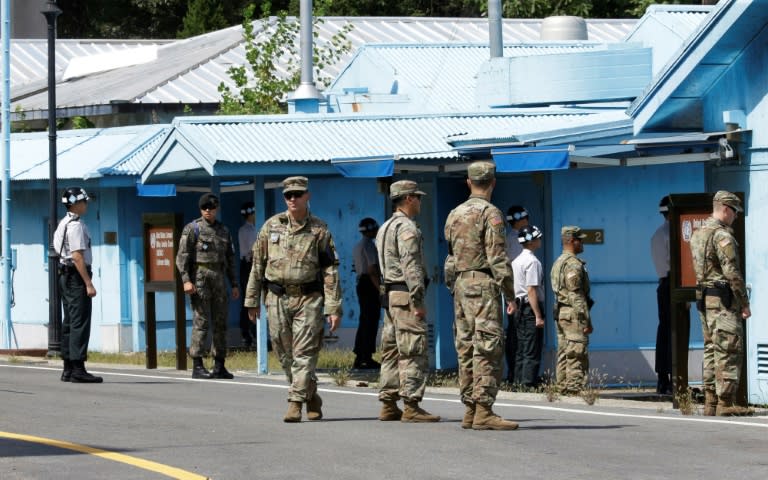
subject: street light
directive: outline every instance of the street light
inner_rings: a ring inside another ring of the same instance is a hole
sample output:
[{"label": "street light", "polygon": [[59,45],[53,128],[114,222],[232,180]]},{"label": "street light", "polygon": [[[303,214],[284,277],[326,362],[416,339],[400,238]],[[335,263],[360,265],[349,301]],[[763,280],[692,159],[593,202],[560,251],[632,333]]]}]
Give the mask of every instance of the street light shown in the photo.
[{"label": "street light", "polygon": [[48,127],[49,149],[49,184],[48,259],[49,299],[48,357],[59,356],[61,351],[61,335],[62,325],[57,273],[58,262],[57,255],[53,242],[53,237],[57,224],[57,169],[56,120],[55,61],[56,19],[62,12],[55,1],[47,1],[45,9],[40,12],[45,16],[47,23],[48,71]]}]

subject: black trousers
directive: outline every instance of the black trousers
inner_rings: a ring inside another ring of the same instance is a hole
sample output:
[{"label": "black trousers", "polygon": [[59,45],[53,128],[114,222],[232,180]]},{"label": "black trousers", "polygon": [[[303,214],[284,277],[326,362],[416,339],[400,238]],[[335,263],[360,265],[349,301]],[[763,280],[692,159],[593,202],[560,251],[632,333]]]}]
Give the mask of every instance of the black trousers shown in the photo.
[{"label": "black trousers", "polygon": [[518,343],[517,330],[517,323],[519,315],[519,311],[517,309],[514,314],[508,316],[508,324],[505,339],[505,357],[507,365],[507,375],[506,377],[509,382],[514,383],[516,374],[517,348]]},{"label": "black trousers", "polygon": [[664,277],[659,280],[657,291],[658,316],[659,320],[657,331],[655,358],[655,370],[660,377],[663,375],[671,375],[672,371],[672,352],[671,329],[671,305],[669,277]]},{"label": "black trousers", "polygon": [[241,308],[240,312],[239,323],[242,339],[244,344],[249,346],[255,344],[256,328],[255,324],[251,322],[248,316],[248,310],[244,305],[246,289],[250,273],[252,266],[252,262],[241,259],[240,264],[240,272],[239,277],[241,293]]},{"label": "black trousers", "polygon": [[[514,383],[525,386],[532,387],[538,385],[539,381],[539,372],[543,343],[543,328],[537,328],[536,325],[535,313],[528,302],[518,303],[519,314],[516,321],[517,338],[516,365]],[[539,305],[540,311],[544,312],[544,306],[540,303]]]},{"label": "black trousers", "polygon": [[[63,308],[63,317],[61,337],[61,351],[62,359],[73,361],[86,361],[91,327],[92,299],[87,294],[87,289],[81,276],[73,267],[69,267],[60,273],[58,279]],[[91,277],[91,271],[89,267],[87,272]]]},{"label": "black trousers", "polygon": [[371,359],[376,350],[376,340],[381,312],[381,304],[378,290],[368,276],[364,275],[358,281],[356,288],[360,310],[359,325],[356,334],[354,348],[354,352],[358,360],[366,361]]}]

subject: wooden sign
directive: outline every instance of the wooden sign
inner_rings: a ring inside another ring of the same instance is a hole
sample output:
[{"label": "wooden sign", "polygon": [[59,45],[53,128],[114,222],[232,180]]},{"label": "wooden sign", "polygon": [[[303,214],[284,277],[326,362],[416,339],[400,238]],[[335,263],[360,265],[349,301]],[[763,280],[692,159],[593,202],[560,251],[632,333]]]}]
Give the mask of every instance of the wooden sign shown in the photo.
[{"label": "wooden sign", "polygon": [[173,227],[160,227],[155,226],[147,228],[149,252],[148,253],[148,281],[152,282],[165,281],[170,282],[174,280],[175,254],[173,231]]}]

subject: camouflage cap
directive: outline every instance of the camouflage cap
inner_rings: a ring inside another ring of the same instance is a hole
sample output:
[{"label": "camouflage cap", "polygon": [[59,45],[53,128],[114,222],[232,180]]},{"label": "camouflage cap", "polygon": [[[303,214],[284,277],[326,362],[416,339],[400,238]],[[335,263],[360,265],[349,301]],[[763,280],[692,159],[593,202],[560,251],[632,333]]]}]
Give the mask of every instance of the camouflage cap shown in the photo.
[{"label": "camouflage cap", "polygon": [[215,195],[211,193],[207,193],[202,195],[199,199],[199,207],[201,210],[208,206],[212,206],[217,209],[219,205],[219,198]]},{"label": "camouflage cap", "polygon": [[579,226],[563,226],[561,229],[561,237],[565,237],[580,238],[582,239],[586,237],[586,234],[584,234]]},{"label": "camouflage cap", "polygon": [[495,164],[488,161],[477,161],[470,164],[467,169],[468,177],[470,180],[479,181],[483,181],[493,179],[495,176]]},{"label": "camouflage cap", "polygon": [[308,191],[308,178],[301,176],[295,176],[293,177],[289,177],[283,180],[282,184],[283,186],[283,193],[294,191]]},{"label": "camouflage cap", "polygon": [[393,199],[401,197],[407,195],[413,194],[422,196],[427,194],[425,192],[418,190],[418,186],[417,182],[409,180],[401,180],[396,182],[395,182],[390,185],[390,198]]},{"label": "camouflage cap", "polygon": [[717,202],[732,208],[737,212],[743,212],[742,202],[741,202],[740,198],[733,193],[726,191],[722,190],[717,192],[714,196],[713,201]]}]

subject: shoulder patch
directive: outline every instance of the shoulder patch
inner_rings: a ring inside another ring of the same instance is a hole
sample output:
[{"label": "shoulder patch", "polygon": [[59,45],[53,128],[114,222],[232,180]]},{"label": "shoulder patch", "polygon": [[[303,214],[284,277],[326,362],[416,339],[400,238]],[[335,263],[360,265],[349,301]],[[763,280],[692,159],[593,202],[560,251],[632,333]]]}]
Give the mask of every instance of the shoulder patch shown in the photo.
[{"label": "shoulder patch", "polygon": [[402,240],[405,241],[409,240],[415,237],[416,236],[415,232],[409,229],[407,229],[402,232],[401,237]]},{"label": "shoulder patch", "polygon": [[731,242],[730,238],[725,238],[721,240],[720,239],[719,246],[722,247],[720,248],[725,247],[731,243]]},{"label": "shoulder patch", "polygon": [[500,216],[494,215],[495,216],[491,217],[490,222],[493,226],[497,226],[504,223]]}]

